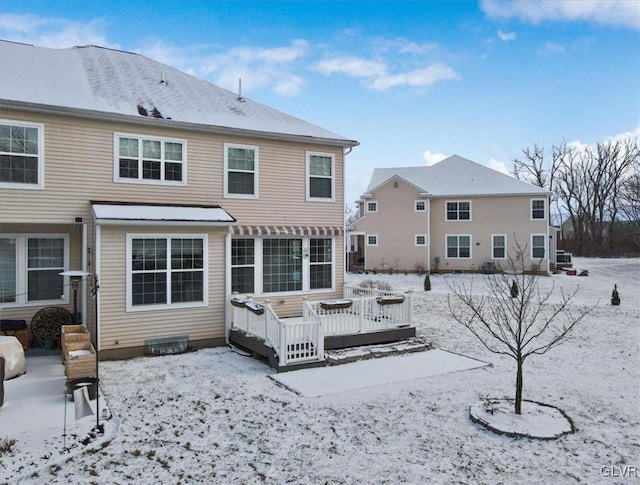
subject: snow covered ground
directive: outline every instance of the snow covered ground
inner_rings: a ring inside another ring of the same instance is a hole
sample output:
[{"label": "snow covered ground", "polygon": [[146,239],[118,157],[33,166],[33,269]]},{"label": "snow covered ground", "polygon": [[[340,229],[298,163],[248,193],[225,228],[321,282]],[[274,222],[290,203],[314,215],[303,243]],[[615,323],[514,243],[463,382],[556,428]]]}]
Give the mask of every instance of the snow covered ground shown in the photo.
[{"label": "snow covered ground", "polygon": [[[515,368],[512,359],[489,353],[452,319],[447,308],[448,287],[443,276],[432,275],[432,292],[422,291],[423,278],[413,275],[350,275],[347,282],[354,284],[372,278],[387,281],[397,290],[415,290],[415,319],[419,335],[433,341],[435,347],[489,362],[494,366],[313,397],[302,397],[276,384],[269,376],[273,371],[262,363],[221,348],[203,350],[189,354],[104,363],[100,366],[103,388],[115,417],[107,428],[113,439],[97,447],[74,441],[72,453],[65,458],[29,456],[29,444],[17,442],[12,453],[0,454],[0,482],[49,483],[430,483],[636,483],[640,467],[640,259],[574,259],[576,268],[589,270],[589,277],[561,275],[540,279],[541,286],[571,289],[581,285],[574,306],[598,305],[566,342],[543,357],[532,357],[524,367],[524,398],[558,406],[572,418],[578,432],[550,441],[515,439],[496,435],[469,421],[468,407],[482,397],[514,397]],[[623,304],[618,307],[609,305],[612,285],[617,284]],[[475,281],[479,290],[484,276],[453,275],[454,281]],[[23,464],[20,481],[16,463]],[[59,447],[52,437],[49,446]]]}]

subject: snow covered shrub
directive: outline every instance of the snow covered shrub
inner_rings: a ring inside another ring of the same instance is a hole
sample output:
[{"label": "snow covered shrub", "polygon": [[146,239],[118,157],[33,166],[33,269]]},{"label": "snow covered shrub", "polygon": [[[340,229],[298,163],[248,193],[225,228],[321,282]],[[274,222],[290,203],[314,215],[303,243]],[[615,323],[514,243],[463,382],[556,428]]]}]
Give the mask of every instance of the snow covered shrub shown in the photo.
[{"label": "snow covered shrub", "polygon": [[367,280],[363,280],[359,285],[359,287],[364,288],[376,289],[383,291],[392,291],[392,287],[389,283],[382,281],[369,279]]}]

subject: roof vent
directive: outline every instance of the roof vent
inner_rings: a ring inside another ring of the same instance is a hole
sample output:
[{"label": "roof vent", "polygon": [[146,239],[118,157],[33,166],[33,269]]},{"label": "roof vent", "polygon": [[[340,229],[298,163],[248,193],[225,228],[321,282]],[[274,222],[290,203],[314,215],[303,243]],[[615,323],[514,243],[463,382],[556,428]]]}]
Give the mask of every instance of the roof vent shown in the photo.
[{"label": "roof vent", "polygon": [[163,116],[159,110],[155,107],[153,107],[151,114],[154,118],[162,119],[163,117]]},{"label": "roof vent", "polygon": [[241,102],[245,102],[246,101],[242,96],[242,80],[243,79],[239,78],[238,87],[238,94],[237,101]]},{"label": "roof vent", "polygon": [[164,85],[168,85],[168,83],[165,78],[164,72],[161,72],[161,77],[160,84]]}]

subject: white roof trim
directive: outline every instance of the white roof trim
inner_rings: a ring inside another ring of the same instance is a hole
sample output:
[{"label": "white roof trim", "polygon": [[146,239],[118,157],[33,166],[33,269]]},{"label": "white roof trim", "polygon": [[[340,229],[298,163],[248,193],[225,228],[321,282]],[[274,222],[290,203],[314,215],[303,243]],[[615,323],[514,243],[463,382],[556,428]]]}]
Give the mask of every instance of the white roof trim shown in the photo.
[{"label": "white roof trim", "polygon": [[92,207],[96,223],[100,225],[116,224],[137,225],[150,225],[164,224],[179,225],[195,225],[200,224],[212,226],[226,226],[236,223],[235,218],[222,208],[217,207],[181,206],[159,205],[93,203]]}]

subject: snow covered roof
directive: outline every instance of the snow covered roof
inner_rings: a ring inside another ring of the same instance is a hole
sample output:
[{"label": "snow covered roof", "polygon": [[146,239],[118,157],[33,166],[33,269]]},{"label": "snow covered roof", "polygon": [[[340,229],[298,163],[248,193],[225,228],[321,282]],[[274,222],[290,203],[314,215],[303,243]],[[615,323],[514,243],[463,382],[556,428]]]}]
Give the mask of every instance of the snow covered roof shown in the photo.
[{"label": "snow covered roof", "polygon": [[341,146],[357,146],[357,142],[247,98],[241,98],[236,94],[139,54],[93,46],[81,46],[63,49],[53,49],[0,40],[0,107],[44,108],[99,117],[111,116],[167,124],[186,124],[198,128],[248,131],[258,135],[280,138],[302,137]]},{"label": "snow covered roof", "polygon": [[148,204],[136,204],[112,202],[102,202],[92,201],[92,208],[97,224],[119,224],[148,222],[156,224],[165,223],[184,223],[188,224],[227,225],[235,223],[236,219],[219,206],[195,206]]},{"label": "snow covered roof", "polygon": [[378,168],[374,170],[367,192],[372,193],[378,188],[394,178],[400,178],[433,197],[458,196],[515,195],[547,195],[548,191],[457,155],[453,155],[431,166]]}]

